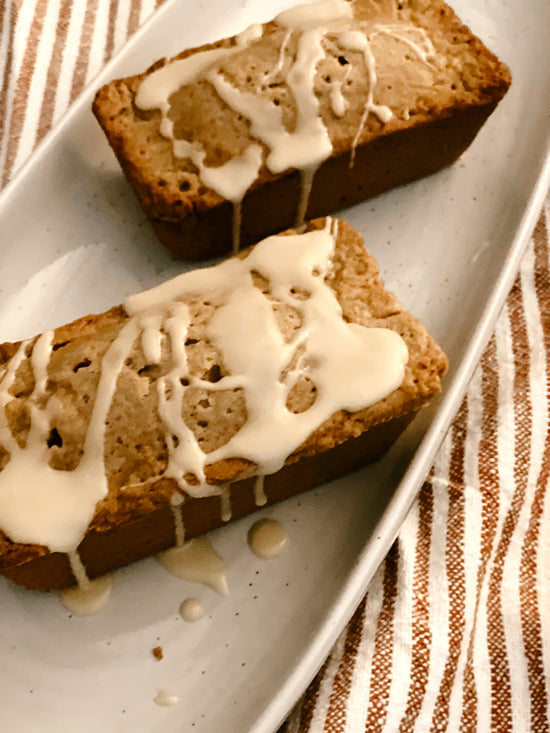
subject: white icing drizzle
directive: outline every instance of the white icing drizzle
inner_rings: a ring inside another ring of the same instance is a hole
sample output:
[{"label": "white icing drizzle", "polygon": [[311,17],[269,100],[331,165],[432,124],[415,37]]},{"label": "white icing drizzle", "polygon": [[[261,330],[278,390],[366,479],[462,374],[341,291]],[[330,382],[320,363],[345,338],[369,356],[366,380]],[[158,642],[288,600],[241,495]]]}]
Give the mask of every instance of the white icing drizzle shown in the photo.
[{"label": "white icing drizzle", "polygon": [[362,134],[369,115],[371,112],[377,115],[382,122],[388,122],[392,116],[391,110],[386,106],[376,105],[373,100],[374,96],[374,91],[377,83],[376,68],[376,63],[366,36],[358,31],[348,31],[340,35],[338,39],[341,46],[348,50],[359,51],[363,53],[363,57],[369,81],[369,87],[364,109],[357,132],[352,144],[350,156],[350,167],[354,166],[355,155],[357,146]]},{"label": "white icing drizzle", "polygon": [[[50,468],[46,438],[50,415],[48,403],[44,408],[37,406],[36,401],[43,398],[42,389],[51,348],[51,337],[45,334],[36,342],[30,362],[39,377],[29,401],[31,409],[31,427],[25,448],[20,448],[4,423],[1,430],[2,445],[10,451],[10,460],[0,474],[0,523],[3,530],[13,541],[44,545],[53,551],[70,552],[78,546],[93,516],[97,502],[107,494],[107,483],[103,459],[105,426],[118,375],[139,332],[139,325],[137,319],[129,319],[103,357],[100,379],[79,465],[74,471],[61,471]],[[21,360],[22,346],[0,384],[0,394],[3,408],[10,399],[8,389],[15,376],[17,362]],[[0,418],[5,419],[4,410]]]},{"label": "white icing drizzle", "polygon": [[262,37],[263,33],[263,25],[258,23],[250,26],[244,30],[235,37],[237,46],[245,46],[254,41]]},{"label": "white icing drizzle", "polygon": [[[355,324],[344,324],[339,305],[332,291],[322,283],[322,278],[311,274],[316,268],[324,276],[328,271],[334,241],[327,230],[280,238],[275,248],[256,248],[246,260],[249,267],[262,273],[272,283],[272,295],[282,303],[295,304],[286,282],[311,295],[301,303],[303,324],[291,344],[284,343],[269,302],[254,286],[240,287],[231,293],[224,307],[215,313],[209,330],[224,357],[224,363],[231,372],[242,374],[246,390],[247,421],[228,443],[208,455],[211,462],[234,455],[249,459],[260,467],[259,473],[273,473],[281,468],[287,456],[330,416],[340,409],[354,410],[377,401],[401,384],[407,353],[403,341],[395,332],[384,329],[366,329]],[[308,410],[294,415],[286,407],[289,389],[279,378],[298,345],[304,345],[310,358],[309,377],[317,387],[317,399]],[[256,333],[257,339],[243,338],[249,333]],[[325,259],[317,257],[325,245]],[[296,273],[292,264],[293,259],[299,264]]]},{"label": "white icing drizzle", "polygon": [[84,590],[89,587],[90,581],[87,575],[85,567],[81,560],[79,552],[76,550],[71,550],[67,555],[73,575],[75,579],[77,587]]},{"label": "white icing drizzle", "polygon": [[168,116],[170,105],[169,98],[182,87],[191,84],[200,78],[201,74],[217,62],[221,61],[240,49],[239,45],[232,48],[219,48],[194,54],[183,59],[174,60],[146,77],[141,83],[136,93],[135,104],[140,108],[146,110],[158,109],[162,112],[161,132],[168,137],[173,137],[173,124]]},{"label": "white icing drizzle", "polygon": [[170,500],[170,505],[174,520],[175,538],[175,546],[180,547],[184,544],[185,536],[185,531],[182,513],[182,506],[184,502],[183,496],[178,493],[174,493]]},{"label": "white icing drizzle", "polygon": [[160,706],[165,707],[169,707],[174,705],[179,702],[179,697],[166,689],[159,690],[154,698],[154,703]]},{"label": "white icing drizzle", "polygon": [[173,122],[168,115],[170,107],[170,97],[182,87],[195,81],[210,67],[227,58],[261,37],[264,28],[259,24],[255,24],[238,35],[235,47],[215,49],[196,54],[190,57],[173,61],[147,77],[140,85],[136,94],[135,103],[139,108],[147,110],[159,109],[162,114],[160,131],[163,136],[172,139],[175,157],[189,158],[198,169],[202,182],[221,196],[234,204],[233,249],[238,251],[240,239],[240,203],[246,192],[258,175],[262,161],[262,148],[255,144],[250,145],[241,156],[236,156],[219,167],[205,166],[206,151],[200,143],[175,138]]},{"label": "white icing drizzle", "polygon": [[281,45],[277,62],[273,68],[264,75],[263,84],[264,86],[268,85],[278,77],[283,70],[285,62],[287,46],[292,34],[292,33],[289,29],[286,34]]},{"label": "white icing drizzle", "polygon": [[272,559],[281,555],[288,545],[288,536],[284,528],[278,521],[271,519],[262,519],[252,525],[248,533],[247,539],[251,551],[258,557],[262,559]]},{"label": "white icing drizzle", "polygon": [[347,82],[351,67],[352,66],[348,63],[344,76],[340,80],[334,79],[331,84],[330,97],[331,108],[336,117],[344,117],[349,105],[343,94],[343,89]]},{"label": "white icing drizzle", "polygon": [[[21,364],[25,358],[26,351],[29,341],[23,341],[20,345],[17,351],[10,359],[0,381],[0,405],[3,413],[6,406],[13,398],[9,391],[14,382],[15,376]],[[0,428],[2,431],[1,435],[2,443],[9,447],[7,444],[13,444],[14,440],[6,425],[2,424]]]},{"label": "white icing drizzle", "polygon": [[[401,24],[394,24],[392,25],[379,25],[375,26],[373,32],[370,36],[371,40],[378,35],[385,35],[406,44],[415,54],[418,58],[429,66],[433,68],[436,53],[433,44],[423,28],[412,26],[405,26]],[[418,42],[414,40],[408,35],[413,33],[417,36]]]},{"label": "white icing drizzle", "polygon": [[241,221],[241,203],[247,190],[257,177],[261,168],[263,151],[259,145],[251,144],[242,155],[234,157],[224,164],[217,167],[209,167],[204,164],[206,152],[199,142],[190,143],[179,139],[173,141],[174,154],[181,158],[188,158],[195,164],[199,171],[199,175],[203,183],[224,198],[230,201],[233,205],[232,239],[234,252],[238,251],[240,243]]},{"label": "white icing drizzle", "polygon": [[[357,411],[387,396],[401,384],[408,356],[406,346],[398,334],[383,328],[367,328],[344,321],[338,300],[325,279],[331,270],[337,223],[327,218],[326,228],[304,234],[268,238],[256,246],[246,258],[234,258],[214,267],[192,271],[151,290],[129,298],[124,305],[129,317],[103,356],[98,386],[79,466],[70,472],[50,468],[47,439],[54,396],[47,401],[48,362],[53,341],[49,332],[36,341],[29,361],[35,377],[35,387],[28,401],[31,411],[31,426],[26,447],[20,448],[8,427],[5,408],[14,397],[9,393],[29,345],[23,343],[4,369],[0,382],[0,439],[11,458],[0,474],[0,527],[14,541],[47,545],[52,551],[74,553],[93,516],[96,504],[108,491],[103,457],[106,423],[119,375],[136,341],[152,365],[162,358],[170,370],[157,380],[159,417],[164,427],[169,460],[162,477],[175,479],[181,489],[194,498],[219,495],[222,519],[230,516],[228,487],[208,485],[205,478],[205,465],[228,458],[241,457],[255,464],[249,473],[264,475],[280,470],[288,456],[317,428],[339,410]],[[247,421],[225,444],[206,454],[181,415],[185,390],[194,386],[211,391],[243,389]],[[213,384],[190,374],[185,349],[190,316],[185,299],[215,293],[216,307],[205,334],[221,355],[226,375]],[[306,410],[295,415],[286,406],[289,393],[299,374],[306,375],[317,388],[314,404]],[[301,323],[290,343],[283,339],[273,309],[273,300],[299,310]],[[181,497],[177,493],[173,505],[178,559],[190,555],[181,520]],[[270,284],[269,300],[254,284],[252,273],[260,273]],[[295,367],[282,379],[298,348],[302,354]],[[255,490],[257,504],[262,500],[260,477]],[[293,294],[296,290],[309,296],[299,301]]]},{"label": "white icing drizzle", "polygon": [[256,478],[254,484],[254,497],[256,506],[264,506],[267,502],[267,497],[264,490],[264,486],[265,476],[260,473]]},{"label": "white icing drizzle", "polygon": [[141,319],[140,324],[142,329],[141,344],[144,355],[148,363],[152,364],[156,364],[160,363],[162,356],[162,335],[161,331],[162,323],[162,318],[161,314],[146,315]]},{"label": "white icing drizzle", "polygon": [[41,335],[37,340],[34,346],[31,357],[31,364],[35,381],[34,394],[36,399],[41,398],[45,392],[47,379],[47,368],[52,346],[53,332],[50,329]]},{"label": "white icing drizzle", "polygon": [[52,347],[53,331],[46,331],[36,340],[31,356],[31,366],[35,381],[30,407],[31,419],[31,425],[27,440],[27,448],[42,451],[48,434],[52,409],[55,409],[56,404],[43,406],[47,380],[47,366]]},{"label": "white icing drizzle", "polygon": [[[169,316],[163,324],[169,335],[173,366],[172,370],[158,380],[159,400],[158,407],[161,420],[167,428],[167,444],[169,456],[168,466],[163,475],[175,479],[180,485],[185,487],[191,495],[195,495],[192,488],[185,480],[185,474],[190,473],[203,480],[204,455],[191,429],[185,424],[181,412],[181,406],[185,387],[182,381],[189,377],[186,354],[184,345],[189,321],[188,307],[184,303],[176,302],[169,308]],[[176,436],[176,441],[171,437]]]},{"label": "white icing drizzle", "polygon": [[204,184],[232,203],[237,204],[241,202],[244,195],[257,176],[261,167],[263,151],[259,145],[253,144],[248,147],[242,155],[235,156],[224,164],[217,167],[209,167],[204,164],[206,153],[205,149],[197,142],[191,143],[177,138],[173,143],[175,156],[182,158],[189,158],[199,169],[200,177]]},{"label": "white icing drizzle", "polygon": [[[332,147],[328,132],[319,114],[319,104],[314,88],[314,80],[317,64],[325,55],[322,41],[328,29],[323,26],[303,29],[299,36],[296,58],[286,76],[286,82],[294,97],[296,108],[296,123],[293,131],[288,131],[285,126],[281,109],[273,105],[272,101],[258,93],[241,91],[227,81],[221,73],[215,70],[208,72],[205,77],[214,87],[221,98],[233,109],[250,120],[252,136],[262,141],[270,149],[265,163],[272,173],[280,173],[290,168],[296,168],[302,172],[302,189],[296,217],[296,226],[302,226],[305,217],[313,176],[320,164],[330,156]],[[277,22],[286,25],[283,15],[277,18]],[[349,12],[349,4],[344,2],[345,9]],[[331,5],[340,7],[340,3],[331,3]]]},{"label": "white icing drizzle", "polygon": [[66,609],[81,616],[95,615],[107,605],[113,584],[112,576],[104,575],[93,580],[89,579],[77,549],[67,554],[77,585],[61,592],[61,600]]},{"label": "white icing drizzle", "polygon": [[181,604],[179,608],[180,614],[185,621],[190,623],[194,623],[200,620],[204,615],[204,609],[201,603],[198,599],[193,597],[185,599]]},{"label": "white icing drizzle", "polygon": [[[225,61],[260,38],[263,31],[261,26],[253,26],[237,36],[235,46],[201,52],[170,63],[145,78],[138,90],[135,102],[141,109],[159,109],[162,114],[160,133],[172,140],[174,153],[177,157],[190,159],[197,167],[200,179],[207,186],[234,205],[233,248],[238,249],[240,238],[240,203],[249,187],[256,179],[264,163],[274,175],[293,168],[301,173],[301,191],[297,208],[295,226],[300,227],[305,219],[314,176],[319,167],[332,153],[332,144],[326,127],[321,117],[314,82],[319,62],[327,56],[325,40],[331,35],[341,48],[361,52],[368,77],[368,90],[363,112],[351,149],[350,166],[354,164],[355,152],[369,116],[372,112],[385,124],[393,115],[387,106],[374,104],[374,93],[377,82],[376,61],[370,47],[370,40],[377,35],[388,35],[408,45],[421,60],[429,64],[435,53],[424,29],[402,24],[375,25],[371,34],[353,20],[352,3],[345,0],[322,0],[285,11],[275,18],[275,22],[286,30],[276,64],[266,73],[253,91],[237,89],[224,75],[223,66]],[[184,86],[199,79],[208,80],[223,101],[250,122],[251,136],[268,148],[266,154],[255,141],[242,153],[217,168],[204,166],[206,151],[200,143],[175,139],[173,124],[169,118],[170,96]],[[276,79],[286,85],[294,101],[296,116],[294,129],[290,130],[285,126],[281,107],[276,105],[261,91]],[[342,91],[349,72],[349,68],[342,79],[331,80],[330,98],[331,108],[336,116],[343,117],[349,106]],[[296,39],[296,51],[293,59],[288,51],[292,37]]]},{"label": "white icing drizzle", "polygon": [[204,584],[223,595],[228,595],[228,589],[225,564],[222,558],[214,549],[206,537],[198,537],[187,542],[180,547],[175,547],[157,555],[157,561],[171,574],[188,581]]},{"label": "white icing drizzle", "polygon": [[227,522],[231,520],[232,516],[231,499],[231,490],[229,485],[221,487],[220,500],[220,506],[221,518],[223,522]]}]

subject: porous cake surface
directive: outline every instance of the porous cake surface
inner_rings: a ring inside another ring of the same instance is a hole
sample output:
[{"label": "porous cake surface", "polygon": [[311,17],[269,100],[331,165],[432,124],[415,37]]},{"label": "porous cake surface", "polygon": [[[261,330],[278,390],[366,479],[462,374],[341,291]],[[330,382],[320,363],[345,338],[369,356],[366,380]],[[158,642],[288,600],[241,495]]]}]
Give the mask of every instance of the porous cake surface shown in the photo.
[{"label": "porous cake surface", "polygon": [[[234,239],[240,238],[241,204],[247,193],[288,174],[289,169],[300,172],[299,186],[279,194],[281,212],[292,209],[298,226],[311,209],[333,205],[339,199],[315,188],[315,174],[325,161],[346,155],[340,174],[354,167],[358,150],[380,139],[440,121],[466,110],[486,110],[475,122],[472,136],[504,94],[510,82],[509,70],[483,45],[441,0],[327,0],[288,11],[264,26],[256,26],[235,37],[184,52],[171,61],[161,60],[146,73],[112,82],[98,91],[93,109],[149,217],[156,222],[179,222],[216,208],[226,200],[232,202]],[[434,157],[434,167],[448,161],[423,140],[416,139],[407,144],[422,145],[424,158]],[[450,146],[456,137],[455,158],[470,140],[462,140],[459,130],[449,130]],[[381,173],[380,189],[400,181],[399,175],[385,182]],[[409,180],[411,172],[403,169],[400,182]],[[433,148],[441,144],[433,137]]]},{"label": "porous cake surface", "polygon": [[74,551],[87,531],[106,532],[168,505],[176,493],[188,502],[220,492],[222,486],[247,476],[275,472],[285,465],[315,457],[384,423],[414,412],[439,390],[446,357],[425,330],[382,285],[375,260],[367,254],[357,233],[343,222],[320,220],[310,224],[307,233],[276,236],[217,267],[194,271],[99,315],[91,315],[26,342],[0,345],[0,567],[5,569],[52,551]]}]

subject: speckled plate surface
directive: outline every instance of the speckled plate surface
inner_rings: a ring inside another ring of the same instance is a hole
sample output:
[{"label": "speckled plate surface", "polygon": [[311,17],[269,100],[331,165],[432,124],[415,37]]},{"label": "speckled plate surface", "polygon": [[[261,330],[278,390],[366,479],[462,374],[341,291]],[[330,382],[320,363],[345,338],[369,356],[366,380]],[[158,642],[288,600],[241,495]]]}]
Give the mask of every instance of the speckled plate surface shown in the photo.
[{"label": "speckled plate surface", "polygon": [[[450,356],[451,366],[442,400],[421,415],[382,463],[259,514],[280,519],[290,535],[290,548],[281,558],[269,562],[256,559],[245,545],[249,518],[212,534],[212,542],[228,563],[229,597],[169,576],[151,559],[117,572],[111,603],[92,618],[70,617],[56,596],[25,592],[0,580],[0,656],[0,703],[2,730],[87,733],[105,731],[236,733],[273,731],[314,674],[365,591],[367,583],[389,547],[432,460],[440,440],[457,407],[513,277],[548,184],[548,122],[550,47],[547,41],[550,7],[546,0],[452,0],[457,12],[513,70],[512,90],[467,153],[455,167],[345,212],[380,262],[387,282],[408,308],[425,322]],[[294,3],[290,1],[173,1],[166,4],[80,98],[0,198],[0,272],[0,341],[20,338],[118,302],[129,293],[154,284],[186,269],[170,260],[148,228],[89,110],[94,89],[112,77],[141,70],[157,57],[235,32]],[[178,617],[178,604],[189,595],[199,596],[206,610],[206,618],[191,626]],[[177,705],[163,709],[152,702],[159,688],[167,688],[180,698]],[[150,650],[160,644],[165,659],[156,662]]]}]

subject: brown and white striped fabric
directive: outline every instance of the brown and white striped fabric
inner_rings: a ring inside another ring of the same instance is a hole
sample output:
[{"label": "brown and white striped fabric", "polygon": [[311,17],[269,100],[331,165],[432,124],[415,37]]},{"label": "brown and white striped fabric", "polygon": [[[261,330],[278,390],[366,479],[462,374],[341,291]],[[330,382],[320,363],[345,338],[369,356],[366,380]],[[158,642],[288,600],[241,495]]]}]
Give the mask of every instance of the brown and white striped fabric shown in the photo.
[{"label": "brown and white striped fabric", "polygon": [[[550,730],[550,496],[547,490],[550,476],[549,390],[550,378],[550,283],[547,203],[490,342],[471,381],[465,400],[394,546],[368,588],[368,592],[323,667],[281,729],[285,733],[339,733],[417,731],[505,731],[541,733]],[[0,181],[6,183],[87,82],[163,0],[0,0]]]}]

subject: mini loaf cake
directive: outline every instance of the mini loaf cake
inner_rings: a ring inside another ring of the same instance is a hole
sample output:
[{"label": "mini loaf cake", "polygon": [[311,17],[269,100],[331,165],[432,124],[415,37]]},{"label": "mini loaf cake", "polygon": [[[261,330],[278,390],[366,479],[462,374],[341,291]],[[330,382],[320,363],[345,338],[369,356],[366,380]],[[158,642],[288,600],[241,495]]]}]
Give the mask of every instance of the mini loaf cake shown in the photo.
[{"label": "mini loaf cake", "polygon": [[427,332],[382,285],[375,260],[365,251],[359,235],[345,223],[329,219],[310,222],[306,232],[273,236],[219,265],[187,273],[102,314],[89,316],[24,342],[0,345],[0,572],[17,583],[41,590],[73,585],[77,571],[93,577],[206,532],[223,523],[327,481],[377,458],[396,438],[420,408],[439,390],[447,359]]},{"label": "mini loaf cake", "polygon": [[453,162],[467,147],[509,87],[510,72],[469,30],[441,0],[325,0],[281,13],[272,23],[253,26],[238,36],[184,52],[170,61],[158,61],[146,73],[111,82],[98,91],[92,108],[144,210],[161,240],[176,257],[195,259],[210,257],[273,233],[329,213],[432,172]]}]

